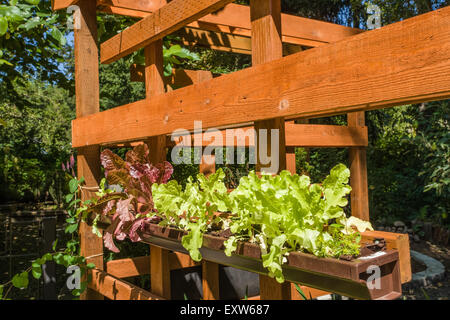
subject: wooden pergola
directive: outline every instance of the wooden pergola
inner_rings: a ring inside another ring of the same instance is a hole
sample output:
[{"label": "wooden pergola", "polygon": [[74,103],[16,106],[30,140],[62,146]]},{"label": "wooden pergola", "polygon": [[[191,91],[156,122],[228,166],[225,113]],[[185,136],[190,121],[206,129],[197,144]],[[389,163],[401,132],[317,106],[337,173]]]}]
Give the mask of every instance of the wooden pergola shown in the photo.
[{"label": "wooden pergola", "polygon": [[[75,4],[80,8],[75,12],[81,28],[74,31],[75,39],[76,119],[72,124],[72,146],[78,150],[78,175],[85,178],[87,187],[97,187],[101,177],[99,154],[101,146],[121,146],[143,141],[149,145],[152,161],[156,163],[166,159],[167,148],[172,142],[167,136],[179,128],[194,130],[194,121],[202,120],[204,129],[238,127],[246,129],[280,129],[280,168],[295,172],[295,147],[337,147],[350,149],[352,215],[369,221],[366,152],[368,138],[363,111],[442,99],[450,97],[450,7],[445,8],[367,32],[334,24],[282,14],[280,0],[251,0],[250,7],[232,4],[233,0],[161,0],[136,1],[132,0],[53,0],[53,10],[59,10]],[[92,233],[86,224],[81,225],[81,253],[96,265],[85,299],[108,298],[113,299],[170,299],[170,270],[197,265],[187,255],[156,245],[150,245],[150,256],[108,262],[105,267],[103,260],[103,241]],[[100,45],[100,63],[111,63],[141,48],[145,50],[146,66],[132,66],[132,80],[145,81],[146,99],[99,113],[98,50],[96,18],[96,11],[142,18],[136,23]],[[169,79],[163,76],[162,38],[177,32],[184,44],[252,55],[253,67],[230,74],[217,76],[205,71],[178,70]],[[382,232],[365,232],[363,239],[384,238],[390,248],[398,251],[402,284],[411,279],[408,235]],[[260,299],[299,299],[291,283],[279,284],[264,274],[260,275]],[[202,260],[203,299],[219,299],[218,279],[219,263]],[[339,114],[348,114],[348,126],[309,125],[307,119],[329,116]],[[150,273],[151,293],[136,287],[120,279]],[[313,297],[323,295],[327,287],[309,289]],[[243,146],[252,146],[255,137],[250,134]],[[214,171],[214,166],[200,165],[201,172]],[[93,197],[94,193],[84,192],[83,199]],[[166,85],[181,88],[173,91]]]}]

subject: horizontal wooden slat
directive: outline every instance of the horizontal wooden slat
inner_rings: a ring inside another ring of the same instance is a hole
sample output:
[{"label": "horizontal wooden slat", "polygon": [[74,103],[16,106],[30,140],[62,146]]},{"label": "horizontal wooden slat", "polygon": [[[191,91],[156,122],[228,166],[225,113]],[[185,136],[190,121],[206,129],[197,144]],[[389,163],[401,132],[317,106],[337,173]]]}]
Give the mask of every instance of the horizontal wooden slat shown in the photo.
[{"label": "horizontal wooden slat", "polygon": [[[142,257],[131,258],[116,260],[114,260],[107,262],[107,272],[111,275],[118,278],[123,278],[134,277],[136,276],[150,274],[150,256],[144,256]],[[173,270],[179,269],[188,268],[200,265],[201,264],[192,260],[189,255],[177,252],[171,252],[169,255],[169,259],[170,269]]]},{"label": "horizontal wooden slat", "polygon": [[78,119],[73,121],[73,147],[140,139],[170,133],[181,128],[193,130],[195,120],[202,120],[204,129],[277,117],[294,118],[306,118],[319,117],[441,99],[450,98],[450,6],[439,10],[348,38],[339,42],[304,51],[266,64],[260,65],[157,96],[149,100],[141,101]]},{"label": "horizontal wooden slat", "polygon": [[170,269],[172,270],[188,268],[196,266],[200,266],[201,264],[200,262],[196,262],[191,259],[189,255],[178,252],[172,252],[169,256]]},{"label": "horizontal wooden slat", "polygon": [[110,299],[115,300],[165,300],[160,297],[138,287],[125,281],[118,279],[107,273],[98,269],[94,269],[90,271],[92,278],[90,282],[88,282],[88,288],[92,289],[98,292],[104,296]]},{"label": "horizontal wooden slat", "polygon": [[112,38],[101,44],[101,63],[110,63],[147,45],[168,35],[192,22],[193,22],[204,16],[221,8],[234,0],[173,0],[159,9],[154,13],[131,26]]},{"label": "horizontal wooden slat", "polygon": [[387,249],[393,249],[399,251],[400,271],[402,284],[411,281],[412,277],[412,273],[411,266],[409,237],[408,234],[400,234],[387,232],[377,231],[368,231],[363,233],[362,234],[362,241],[372,241],[376,238],[385,238],[387,245]]},{"label": "horizontal wooden slat", "polygon": [[368,146],[368,131],[367,127],[352,127],[328,125],[302,124],[298,124],[286,123],[286,146],[295,147],[331,147],[338,148],[345,147]]},{"label": "horizontal wooden slat", "polygon": [[[300,124],[286,123],[285,127],[286,135],[286,147],[308,147],[335,148],[364,146],[368,146],[368,132],[367,127],[352,127],[328,125]],[[191,135],[192,142],[191,146],[238,146],[245,147],[254,146],[255,143],[254,130],[253,126],[239,129],[239,136],[237,131],[229,131],[227,136],[227,131],[217,131],[220,135],[212,137],[212,135],[198,134]],[[171,138],[168,136],[169,143]],[[175,143],[181,142],[181,139]]]},{"label": "horizontal wooden slat", "polygon": [[[173,69],[172,75],[164,77],[165,85],[170,85],[173,87],[178,88],[188,86],[198,82],[206,76],[215,77],[221,76],[218,74],[213,75],[210,71],[202,70]],[[144,76],[145,66],[132,64],[130,68],[131,81],[144,82],[145,74]]]},{"label": "horizontal wooden slat", "polygon": [[150,256],[145,256],[141,257],[131,258],[117,260],[113,260],[106,263],[106,271],[111,275],[120,279],[125,278],[149,274],[150,272]]},{"label": "horizontal wooden slat", "polygon": [[121,8],[129,10],[145,12],[148,15],[149,12],[153,12],[157,10],[166,4],[168,0],[97,0],[97,6],[105,6],[112,7]]},{"label": "horizontal wooden slat", "polygon": [[75,4],[79,0],[52,0],[51,3],[52,10],[54,10],[54,11],[63,9],[67,8],[72,5]]}]

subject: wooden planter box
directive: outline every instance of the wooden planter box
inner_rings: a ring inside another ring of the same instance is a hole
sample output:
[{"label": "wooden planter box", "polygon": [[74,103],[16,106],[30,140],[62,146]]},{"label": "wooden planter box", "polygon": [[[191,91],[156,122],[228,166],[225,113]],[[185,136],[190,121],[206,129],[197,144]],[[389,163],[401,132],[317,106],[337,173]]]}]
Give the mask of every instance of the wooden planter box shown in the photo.
[{"label": "wooden planter box", "polygon": [[[288,261],[283,267],[283,273],[286,280],[306,286],[339,294],[356,299],[373,299],[388,300],[395,299],[401,296],[401,284],[398,252],[394,250],[388,250],[375,255],[350,261],[328,258],[318,258],[313,255],[298,252],[290,253]],[[200,250],[204,260],[264,275],[268,274],[268,270],[263,267],[261,259],[261,252],[259,246],[251,243],[240,243],[235,254],[230,257],[225,256],[223,243],[227,239],[204,234],[203,246]],[[181,238],[187,233],[181,230],[159,226],[155,224],[148,227],[146,231],[140,233],[143,242],[178,252],[188,253],[181,243]],[[372,272],[367,273],[369,266],[379,266],[381,273],[379,288],[372,288]]]}]

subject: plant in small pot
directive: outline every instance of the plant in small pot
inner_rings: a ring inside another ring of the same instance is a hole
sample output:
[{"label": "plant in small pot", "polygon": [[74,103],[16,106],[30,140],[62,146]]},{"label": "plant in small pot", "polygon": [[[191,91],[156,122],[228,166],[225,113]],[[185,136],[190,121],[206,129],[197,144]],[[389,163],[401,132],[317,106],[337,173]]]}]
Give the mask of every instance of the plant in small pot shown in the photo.
[{"label": "plant in small pot", "polygon": [[246,177],[241,178],[239,186],[229,194],[223,182],[225,175],[221,169],[207,179],[201,174],[197,176],[197,183],[190,179],[184,191],[176,181],[171,181],[166,184],[153,184],[152,191],[157,214],[162,219],[160,226],[171,226],[189,232],[182,238],[182,244],[190,253],[193,260],[200,261],[202,257],[199,250],[203,243],[203,234],[213,232],[229,239],[224,242],[226,256],[230,256],[236,249],[239,242],[247,242],[259,245],[262,255],[263,266],[269,270],[269,275],[276,278],[280,283],[284,281],[282,266],[290,252],[307,252],[319,257],[330,257],[351,259],[360,255],[360,235],[354,228],[362,232],[368,229],[373,230],[370,224],[353,217],[347,220],[343,209],[348,203],[346,196],[352,191],[348,183],[350,171],[342,164],[332,169],[330,175],[320,184],[311,184],[310,177],[294,175],[285,170],[278,176],[265,175],[258,177],[253,171]]}]

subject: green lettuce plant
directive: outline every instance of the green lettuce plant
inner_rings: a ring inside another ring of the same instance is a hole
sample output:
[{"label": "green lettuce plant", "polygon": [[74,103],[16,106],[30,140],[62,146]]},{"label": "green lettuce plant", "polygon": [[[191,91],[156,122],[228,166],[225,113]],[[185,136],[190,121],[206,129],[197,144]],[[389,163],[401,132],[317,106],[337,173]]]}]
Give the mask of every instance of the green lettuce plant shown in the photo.
[{"label": "green lettuce plant", "polygon": [[320,184],[312,184],[308,176],[293,175],[287,171],[283,171],[278,176],[264,175],[260,178],[253,172],[241,179],[239,187],[230,194],[233,216],[230,226],[231,231],[234,235],[225,242],[225,252],[229,257],[236,249],[238,240],[246,240],[259,243],[262,251],[262,259],[264,267],[268,268],[270,276],[275,277],[278,282],[283,283],[282,264],[286,262],[289,252],[298,251],[308,252],[321,257],[339,257],[343,255],[357,256],[359,252],[359,237],[353,232],[342,233],[342,230],[350,230],[345,227],[346,216],[343,209],[349,203],[346,197],[352,189],[348,184],[350,173],[349,169],[341,163],[332,169],[329,176]]},{"label": "green lettuce plant", "polygon": [[202,246],[203,242],[203,234],[216,225],[217,226],[222,223],[222,218],[215,212],[225,212],[229,210],[230,201],[225,184],[222,182],[226,175],[220,168],[218,171],[207,178],[202,174],[197,175],[197,181],[193,181],[192,177],[189,178],[184,191],[179,183],[174,180],[170,181],[166,184],[153,184],[152,189],[154,205],[158,211],[157,215],[163,218],[159,225],[168,226],[172,225],[188,232],[182,239],[182,245],[189,251],[191,258],[195,261],[200,261],[202,257],[199,250]]},{"label": "green lettuce plant", "polygon": [[[301,176],[285,171],[276,176],[266,175],[259,177],[253,171],[246,177],[241,178],[239,187],[229,194],[222,179],[226,177],[221,169],[207,179],[200,173],[195,183],[190,177],[184,191],[177,181],[152,186],[154,205],[162,219],[160,226],[173,226],[189,232],[182,239],[182,244],[190,253],[193,260],[200,261],[202,257],[199,250],[203,243],[203,234],[216,228],[229,229],[233,235],[225,242],[225,252],[229,257],[236,250],[239,241],[247,241],[258,244],[261,248],[263,265],[278,282],[284,282],[282,268],[290,252],[299,251],[311,253],[320,257],[358,256],[360,251],[360,234],[354,228],[361,232],[371,228],[370,223],[364,223],[356,218],[347,219],[343,209],[348,203],[347,197],[352,188],[348,185],[350,172],[346,165],[340,164],[333,168],[322,184],[312,184],[308,176]],[[217,214],[216,212],[231,213],[226,215]]]}]

